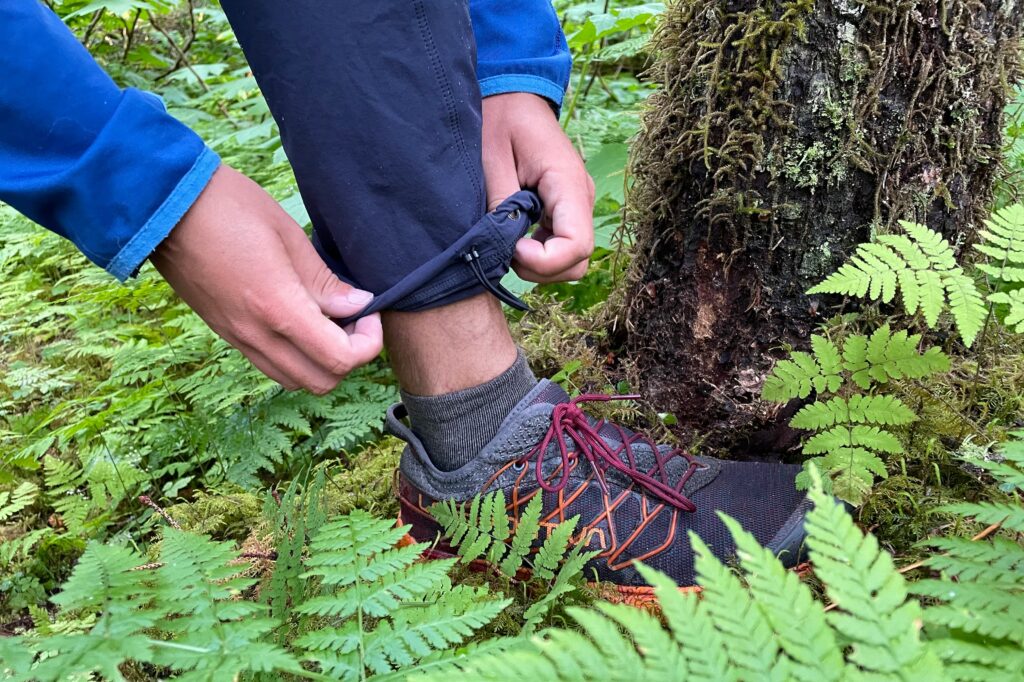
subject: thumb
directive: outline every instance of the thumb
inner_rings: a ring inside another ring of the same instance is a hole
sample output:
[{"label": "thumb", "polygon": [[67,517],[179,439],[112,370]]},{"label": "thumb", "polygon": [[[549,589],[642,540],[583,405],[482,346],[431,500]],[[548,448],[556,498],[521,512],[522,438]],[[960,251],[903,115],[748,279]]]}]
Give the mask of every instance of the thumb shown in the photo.
[{"label": "thumb", "polygon": [[345,318],[356,314],[365,308],[372,300],[374,296],[371,292],[362,290],[340,280],[321,260],[310,279],[303,278],[303,283],[324,314],[333,318]]},{"label": "thumb", "polygon": [[342,318],[354,315],[364,309],[373,299],[372,293],[354,287],[342,281],[329,269],[302,230],[296,223],[293,229],[286,229],[282,235],[293,266],[301,283],[325,315],[334,318]]}]

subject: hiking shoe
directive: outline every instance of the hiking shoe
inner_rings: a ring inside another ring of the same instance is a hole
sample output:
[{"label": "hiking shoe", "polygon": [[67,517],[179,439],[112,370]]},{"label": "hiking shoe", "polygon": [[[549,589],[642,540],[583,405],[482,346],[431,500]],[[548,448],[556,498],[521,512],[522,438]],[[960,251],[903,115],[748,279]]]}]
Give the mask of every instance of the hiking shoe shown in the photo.
[{"label": "hiking shoe", "polygon": [[[503,489],[510,517],[518,518],[533,495],[543,494],[542,525],[547,528],[577,515],[579,537],[600,554],[587,566],[586,575],[611,583],[627,596],[649,589],[633,563],[639,561],[668,574],[682,587],[695,584],[693,553],[687,531],[694,531],[720,560],[728,560],[736,551],[730,534],[715,511],[728,513],[791,568],[801,560],[805,516],[811,505],[804,493],[796,489],[795,478],[800,466],[776,463],[736,462],[693,456],[667,446],[659,446],[640,434],[582,413],[581,403],[631,397],[586,395],[571,399],[558,385],[543,379],[510,413],[491,442],[469,463],[453,472],[436,469],[418,438],[404,422],[405,412],[401,403],[389,408],[385,429],[408,443],[401,457],[397,483],[402,523],[411,524],[410,535],[418,542],[434,542],[442,530],[427,510],[438,499],[468,500],[477,495]],[[435,555],[449,550],[443,543],[435,548]]]}]

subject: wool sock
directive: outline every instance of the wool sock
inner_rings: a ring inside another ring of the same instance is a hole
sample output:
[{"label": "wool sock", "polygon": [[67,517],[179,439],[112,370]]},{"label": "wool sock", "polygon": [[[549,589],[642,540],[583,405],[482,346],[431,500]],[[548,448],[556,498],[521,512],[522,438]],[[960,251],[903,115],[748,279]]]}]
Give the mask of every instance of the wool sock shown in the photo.
[{"label": "wool sock", "polygon": [[497,377],[481,385],[437,396],[417,396],[402,392],[402,400],[407,410],[413,430],[420,439],[434,465],[444,471],[454,471],[471,461],[496,434],[504,419],[538,382],[521,350],[512,366]]}]

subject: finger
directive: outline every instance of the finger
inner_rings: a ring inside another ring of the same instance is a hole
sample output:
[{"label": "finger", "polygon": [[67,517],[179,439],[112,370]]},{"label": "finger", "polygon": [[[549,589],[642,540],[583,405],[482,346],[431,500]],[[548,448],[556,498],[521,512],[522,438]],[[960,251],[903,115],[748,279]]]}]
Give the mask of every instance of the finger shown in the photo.
[{"label": "finger", "polygon": [[514,153],[511,144],[492,144],[483,146],[483,167],[485,176],[487,195],[488,211],[493,210],[507,198],[521,189],[517,171]]},{"label": "finger", "polygon": [[370,315],[356,322],[353,334],[349,334],[334,322],[320,314],[303,316],[293,324],[278,329],[279,333],[288,340],[317,368],[338,380],[357,367],[367,363],[378,355],[383,345],[383,337],[379,315]]},{"label": "finger", "polygon": [[576,281],[582,279],[587,273],[589,266],[589,260],[585,260],[564,271],[551,275],[543,275],[527,269],[513,260],[512,268],[521,279],[539,284],[544,284],[561,282]]},{"label": "finger", "polygon": [[546,208],[546,215],[551,235],[542,241],[530,238],[517,242],[515,258],[524,271],[544,279],[550,278],[573,268],[588,258],[593,251],[594,243],[592,215],[593,209],[593,197],[590,181],[584,173],[549,173],[539,182],[538,190]]},{"label": "finger", "polygon": [[242,343],[236,340],[229,340],[229,343],[242,353],[258,370],[271,379],[275,381],[288,391],[299,389],[299,385],[292,379],[264,353],[253,346],[248,344]]}]

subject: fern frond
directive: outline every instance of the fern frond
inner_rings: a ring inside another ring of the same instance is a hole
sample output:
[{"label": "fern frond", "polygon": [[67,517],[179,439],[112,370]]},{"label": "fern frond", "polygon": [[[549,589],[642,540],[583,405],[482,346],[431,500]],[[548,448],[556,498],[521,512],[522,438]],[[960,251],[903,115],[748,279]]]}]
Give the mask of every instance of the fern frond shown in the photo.
[{"label": "fern frond", "polygon": [[576,516],[560,523],[550,530],[543,543],[533,558],[531,569],[536,576],[545,580],[550,580],[554,578],[555,572],[569,549],[573,533],[580,517]]},{"label": "fern frond", "polygon": [[916,351],[922,337],[918,334],[910,335],[903,329],[892,334],[889,325],[885,324],[877,329],[870,337],[855,335],[846,340],[843,347],[843,368],[851,374],[851,379],[863,389],[869,389],[873,382],[886,383],[891,379],[921,378],[934,373],[948,371],[950,359],[937,347],[928,348],[923,354]]},{"label": "fern frond", "polygon": [[957,264],[952,248],[942,235],[920,224],[900,221],[906,235],[881,235],[874,242],[859,245],[851,259],[820,284],[810,289],[809,294],[838,294],[887,303],[892,301],[897,291],[901,293],[906,314],[913,315],[920,311],[927,325],[934,328],[942,311],[948,307],[961,338],[966,346],[970,347],[981,329],[987,312],[982,297],[972,279]]},{"label": "fern frond", "polygon": [[1016,289],[1006,292],[996,292],[989,295],[987,299],[993,303],[1007,305],[1009,308],[1007,313],[1003,320],[1006,325],[1018,333],[1024,333],[1024,289]]},{"label": "fern frond", "polygon": [[773,630],[763,612],[759,609],[734,572],[722,564],[699,537],[691,531],[690,539],[695,555],[695,566],[703,591],[701,596],[717,627],[730,643],[730,657],[739,669],[742,679],[787,679],[791,673],[787,659],[780,656],[778,642],[773,635]]},{"label": "fern frond", "polygon": [[842,651],[833,631],[829,628],[821,605],[814,598],[809,588],[791,571],[785,570],[773,553],[765,548],[735,520],[722,513],[717,512],[733,537],[751,595],[771,626],[783,652],[798,664],[791,672],[794,678],[812,682],[843,679],[844,664]]},{"label": "fern frond", "polygon": [[6,522],[16,514],[29,506],[35,501],[38,491],[38,486],[29,481],[23,481],[12,491],[0,491],[0,523]]},{"label": "fern frond", "polygon": [[653,586],[661,610],[676,643],[681,649],[689,679],[711,682],[719,680],[738,680],[741,676],[730,658],[727,640],[716,628],[706,606],[695,593],[683,594],[672,580],[663,574],[640,564],[638,569],[648,583]]},{"label": "fern frond", "polygon": [[860,424],[901,425],[910,423],[917,419],[916,414],[897,397],[890,395],[853,395],[849,399],[833,398],[824,402],[816,402],[806,406],[798,412],[789,424],[795,428],[814,430],[827,428],[837,424]]},{"label": "fern frond", "polygon": [[990,262],[977,265],[979,269],[1002,283],[1024,283],[1024,205],[1018,203],[996,211],[985,223],[985,228],[979,232],[984,242],[973,247],[987,256]]},{"label": "fern frond", "polygon": [[979,503],[960,503],[944,505],[938,510],[966,517],[973,517],[979,522],[987,524],[1001,523],[1004,528],[1018,532],[1024,532],[1024,505],[1011,503],[991,502],[981,502]]},{"label": "fern frond", "polygon": [[793,352],[788,360],[780,360],[765,381],[762,393],[763,399],[778,402],[784,402],[793,398],[806,398],[812,389],[818,393],[833,392],[839,389],[842,382],[840,372],[842,368],[841,356],[839,350],[834,343],[822,336],[813,335],[811,340],[813,355],[799,351]]},{"label": "fern frond", "polygon": [[922,641],[916,623],[922,614],[917,602],[907,600],[906,584],[893,565],[891,556],[881,551],[875,538],[860,531],[845,510],[815,484],[809,493],[815,507],[807,516],[808,544],[812,561],[829,597],[839,608],[827,615],[828,622],[843,636],[851,648],[849,659],[864,670],[878,674],[898,675],[900,679],[939,679],[943,678],[941,663]]}]

